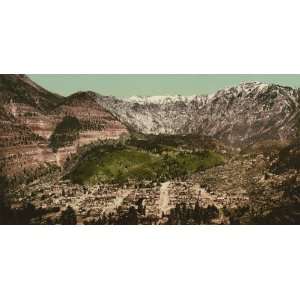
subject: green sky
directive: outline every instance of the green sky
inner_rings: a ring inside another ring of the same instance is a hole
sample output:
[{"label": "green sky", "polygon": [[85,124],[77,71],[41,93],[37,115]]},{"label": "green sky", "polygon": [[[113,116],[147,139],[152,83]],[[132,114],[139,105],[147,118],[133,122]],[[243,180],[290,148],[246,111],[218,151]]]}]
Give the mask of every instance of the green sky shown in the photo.
[{"label": "green sky", "polygon": [[210,93],[222,88],[238,84],[242,81],[247,81],[252,80],[264,82],[275,83],[296,87],[300,87],[300,75],[28,75],[35,81],[49,90],[64,95],[68,95],[78,91],[91,90],[106,95],[124,96],[141,95],[172,95],[179,94],[183,95],[206,94]]}]

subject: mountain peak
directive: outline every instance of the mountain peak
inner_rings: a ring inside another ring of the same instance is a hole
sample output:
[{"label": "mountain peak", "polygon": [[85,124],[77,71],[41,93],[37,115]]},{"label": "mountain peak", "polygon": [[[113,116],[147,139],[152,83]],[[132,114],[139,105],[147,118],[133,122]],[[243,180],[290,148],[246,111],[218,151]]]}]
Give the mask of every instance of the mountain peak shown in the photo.
[{"label": "mountain peak", "polygon": [[113,102],[108,100],[103,105],[122,121],[138,131],[148,134],[175,134],[198,133],[217,138],[233,145],[248,145],[262,140],[273,139],[286,140],[294,136],[295,130],[295,122],[300,100],[298,91],[290,87],[256,81],[247,81],[235,86],[222,89],[213,94],[206,96],[137,96]]},{"label": "mountain peak", "polygon": [[15,75],[13,74],[6,74],[0,76],[0,101],[3,103],[8,103],[12,102],[25,104],[40,110],[47,110],[53,108],[62,101],[63,97],[52,93],[46,90],[37,84],[32,81],[28,76],[20,74]]},{"label": "mountain peak", "polygon": [[99,96],[100,95],[95,92],[90,90],[86,90],[88,91],[79,91],[72,94],[67,97],[70,98],[81,98],[85,97],[86,99],[86,97],[91,98],[89,99],[95,98]]}]

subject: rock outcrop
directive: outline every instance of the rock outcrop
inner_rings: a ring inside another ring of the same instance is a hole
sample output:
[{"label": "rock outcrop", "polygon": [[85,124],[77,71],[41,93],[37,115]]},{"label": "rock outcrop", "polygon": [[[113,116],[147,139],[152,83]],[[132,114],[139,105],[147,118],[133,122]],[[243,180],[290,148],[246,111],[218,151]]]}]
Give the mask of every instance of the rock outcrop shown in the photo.
[{"label": "rock outcrop", "polygon": [[298,129],[300,92],[299,90],[278,85],[255,82],[245,82],[235,87],[227,88],[207,96],[195,96],[187,97],[179,96],[133,97],[126,99],[118,99],[111,97],[99,97],[99,103],[109,110],[122,121],[137,131],[149,134],[190,134],[198,133],[208,136],[212,136],[232,145],[240,147],[269,139],[287,140],[295,136]]},{"label": "rock outcrop", "polygon": [[111,140],[118,139],[123,136],[128,136],[128,129],[110,113],[106,110],[96,101],[97,95],[91,92],[78,92],[66,98],[64,102],[53,111],[53,117],[56,121],[57,127],[66,116],[76,118],[79,123],[78,136],[73,141],[68,143],[62,147],[59,147],[57,151],[57,163],[61,166],[70,154],[76,153],[79,148],[85,145],[101,140]]},{"label": "rock outcrop", "polygon": [[[37,169],[54,165],[62,167],[66,159],[77,151],[82,146],[99,140],[110,139],[117,139],[124,135],[128,134],[127,128],[100,105],[95,101],[95,97],[94,93],[84,92],[77,93],[68,97],[63,97],[49,92],[37,85],[25,75],[0,75],[0,173],[5,175],[16,176],[26,173],[35,173]],[[54,150],[51,146],[51,139],[56,129],[66,116],[72,116],[77,118],[80,123],[80,128],[78,136],[71,142],[63,145]]]},{"label": "rock outcrop", "polygon": [[[172,96],[132,97],[125,99],[120,99],[110,96],[104,96],[91,92],[78,92],[68,97],[64,97],[51,93],[37,85],[24,75],[0,75],[0,159],[1,173],[16,174],[25,170],[37,168],[44,165],[54,164],[62,167],[67,158],[78,151],[80,147],[100,140],[113,139],[118,139],[129,134],[128,128],[134,131],[150,134],[184,135],[191,134],[213,138],[234,147],[244,148],[259,143],[276,140],[286,142],[299,135],[300,125],[299,107],[300,97],[300,90],[272,84],[267,84],[256,82],[246,82],[234,87],[224,89],[207,96]],[[75,129],[67,123],[67,118],[71,118],[77,124]]]}]

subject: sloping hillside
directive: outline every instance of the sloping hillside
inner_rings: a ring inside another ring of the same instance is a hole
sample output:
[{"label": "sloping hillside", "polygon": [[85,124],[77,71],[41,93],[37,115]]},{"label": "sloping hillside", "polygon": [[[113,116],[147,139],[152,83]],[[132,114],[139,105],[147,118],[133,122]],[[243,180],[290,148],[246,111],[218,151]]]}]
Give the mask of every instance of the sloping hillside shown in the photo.
[{"label": "sloping hillside", "polygon": [[299,90],[278,85],[255,82],[246,82],[234,87],[223,89],[209,96],[173,97],[169,96],[155,97],[133,97],[122,100],[110,97],[99,97],[99,103],[119,117],[121,121],[127,124],[136,130],[148,134],[185,134],[196,133],[217,138],[222,141],[238,147],[243,147],[260,141],[276,139],[284,141],[295,136],[299,117],[299,101],[300,94]]},{"label": "sloping hillside", "polygon": [[[36,84],[24,75],[0,75],[0,155],[1,173],[9,175],[17,175],[29,171],[33,171],[42,166],[47,166],[53,164],[62,167],[67,157],[77,152],[78,148],[84,145],[95,142],[99,140],[112,139],[118,139],[120,136],[129,134],[127,128],[108,112],[99,105],[95,100],[92,93],[77,93],[68,97],[63,97],[49,92]],[[77,136],[66,142],[66,132],[73,131],[64,120],[71,117],[78,119],[80,129]]]}]

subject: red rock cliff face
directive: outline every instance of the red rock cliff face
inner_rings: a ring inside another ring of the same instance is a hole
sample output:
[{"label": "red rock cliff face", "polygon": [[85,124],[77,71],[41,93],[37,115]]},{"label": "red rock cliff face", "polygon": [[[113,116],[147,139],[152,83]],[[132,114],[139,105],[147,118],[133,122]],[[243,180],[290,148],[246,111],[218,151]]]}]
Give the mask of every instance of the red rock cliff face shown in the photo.
[{"label": "red rock cliff face", "polygon": [[127,128],[100,105],[97,103],[95,94],[91,92],[79,92],[68,97],[65,102],[56,108],[54,112],[56,116],[55,118],[58,124],[65,116],[70,116],[75,117],[79,120],[81,127],[79,134],[79,138],[74,141],[72,145],[58,149],[57,154],[57,161],[60,166],[63,164],[67,157],[74,153],[82,146],[101,140],[118,139],[122,136],[125,136],[129,134]]},{"label": "red rock cliff face", "polygon": [[[71,155],[77,152],[81,146],[101,140],[112,139],[117,139],[124,135],[128,134],[127,128],[100,105],[95,100],[96,94],[89,92],[83,92],[77,93],[66,98],[50,93],[37,85],[26,76],[18,75],[0,75],[0,174],[15,176],[29,172],[33,172],[42,167],[50,165],[57,165],[62,167],[66,159]],[[72,144],[61,147],[54,152],[49,145],[51,137],[57,126],[67,116],[71,116],[75,117],[79,120],[81,127],[78,138],[72,142]]]},{"label": "red rock cliff face", "polygon": [[59,109],[63,115],[68,115],[77,117],[81,123],[82,129],[80,133],[79,146],[83,145],[94,141],[100,139],[100,140],[107,139],[115,139],[119,138],[123,134],[128,134],[127,128],[110,113],[97,103],[95,94],[90,92],[84,93],[78,93],[71,96],[68,99],[64,104],[58,107],[58,111]]},{"label": "red rock cliff face", "polygon": [[59,104],[63,101],[63,97],[51,93],[36,84],[24,75],[0,75],[0,105],[8,115],[14,116],[14,122],[22,124],[31,129],[34,133],[47,139],[55,127],[55,124],[52,119],[47,116],[50,111],[51,111]]},{"label": "red rock cliff face", "polygon": [[50,137],[56,125],[56,120],[50,117],[36,108],[27,104],[21,103],[16,103],[12,98],[9,104],[4,104],[3,106],[7,113],[11,114],[15,119],[19,123],[24,125],[32,130],[36,134],[46,139]]},{"label": "red rock cliff face", "polygon": [[33,171],[40,167],[47,166],[47,164],[55,163],[55,154],[49,149],[48,144],[43,138],[37,135],[29,128],[17,122],[15,119],[11,118],[6,119],[2,118],[0,120],[0,174],[3,175],[15,176],[23,174],[26,171]]},{"label": "red rock cliff face", "polygon": [[27,77],[23,75],[0,75],[0,173],[3,175],[15,176],[34,171],[38,168],[42,167],[55,161],[55,154],[49,149],[47,139],[54,125],[47,117],[47,112],[55,107],[61,101],[62,97],[50,93],[38,86]]}]

